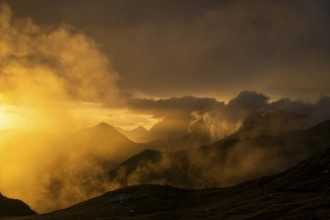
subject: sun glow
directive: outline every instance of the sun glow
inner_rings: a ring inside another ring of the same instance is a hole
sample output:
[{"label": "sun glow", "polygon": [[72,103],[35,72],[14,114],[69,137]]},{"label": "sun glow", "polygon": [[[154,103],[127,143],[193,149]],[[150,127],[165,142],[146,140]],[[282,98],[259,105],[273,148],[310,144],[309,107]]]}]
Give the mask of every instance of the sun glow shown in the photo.
[{"label": "sun glow", "polygon": [[11,128],[15,128],[17,127],[17,123],[15,114],[11,111],[11,107],[5,106],[0,106],[0,130],[8,129]]},{"label": "sun glow", "polygon": [[35,127],[34,118],[33,120],[31,119],[36,117],[32,115],[37,114],[31,109],[20,107],[9,105],[0,105],[0,130],[12,129],[25,130],[31,130],[35,129],[34,125]]},{"label": "sun glow", "polygon": [[77,129],[80,129],[85,127],[89,127],[101,122],[105,122],[115,127],[119,127],[125,130],[129,130],[135,128],[139,126],[143,126],[149,130],[155,123],[159,122],[159,119],[154,117],[153,115],[136,113],[124,108],[109,108],[97,103],[79,102],[74,105],[72,113],[77,122],[79,122]]},{"label": "sun glow", "polygon": [[[105,107],[100,104],[92,103],[82,103],[71,104],[67,104],[67,108],[70,109],[70,119],[76,123],[69,124],[72,126],[64,126],[62,130],[74,131],[89,127],[101,122],[105,122],[115,127],[119,127],[125,130],[129,130],[139,126],[143,126],[149,130],[153,125],[159,121],[159,119],[147,114],[140,114],[132,112],[126,109],[114,109]],[[46,125],[50,125],[51,121],[49,118],[44,116],[42,112],[37,111],[36,109],[20,107],[9,105],[0,105],[0,130],[12,129],[25,130],[48,130]]]}]

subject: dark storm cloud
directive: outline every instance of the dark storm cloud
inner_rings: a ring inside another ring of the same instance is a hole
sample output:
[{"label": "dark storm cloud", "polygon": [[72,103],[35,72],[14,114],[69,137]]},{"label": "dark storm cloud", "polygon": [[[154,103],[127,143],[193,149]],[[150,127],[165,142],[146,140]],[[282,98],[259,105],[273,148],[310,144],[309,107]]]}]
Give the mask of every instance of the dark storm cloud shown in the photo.
[{"label": "dark storm cloud", "polygon": [[[275,101],[271,101],[266,95],[251,91],[244,91],[232,99],[226,104],[210,98],[199,98],[191,96],[187,97],[163,99],[156,100],[150,99],[128,99],[127,106],[132,110],[142,113],[152,114],[163,119],[163,121],[159,122],[155,127],[159,129],[164,127],[168,130],[163,129],[162,132],[177,130],[179,129],[189,131],[197,128],[204,131],[212,136],[214,141],[226,135],[231,134],[239,129],[242,123],[249,117],[258,115],[261,117],[273,112],[275,116],[277,111],[288,113],[290,115],[281,114],[277,117],[291,117],[290,114],[299,115],[303,127],[311,126],[326,120],[330,120],[330,97],[324,96],[314,103],[310,103],[299,100],[295,100],[284,98]],[[279,124],[283,124],[283,118],[273,119],[274,120],[279,120]]]},{"label": "dark storm cloud", "polygon": [[[243,91],[233,98],[226,104],[225,103],[212,98],[203,98],[191,96],[178,97],[174,97],[166,99],[148,99],[128,98],[126,104],[127,107],[138,112],[151,114],[160,117],[164,117],[173,116],[177,117],[181,115],[190,115],[195,112],[201,114],[212,112],[227,116],[232,115],[235,120],[241,119],[241,116],[246,116],[251,113],[266,111],[278,108],[288,109],[295,110],[300,110],[292,107],[295,102],[288,99],[285,99],[270,103],[268,97],[260,93],[252,91]],[[305,108],[306,103],[302,102],[302,108]]]},{"label": "dark storm cloud", "polygon": [[80,1],[70,0],[65,1],[35,0],[30,1],[12,0],[10,2],[18,16],[31,16],[39,22],[48,25],[58,21],[70,23],[94,37],[108,54],[122,78],[119,86],[126,92],[141,92],[147,95],[165,97],[183,95],[201,95],[214,94],[228,96],[247,89],[262,91],[272,95],[301,97],[329,93],[330,47],[328,40],[330,36],[329,2],[324,0],[308,1],[263,1],[259,0],[247,1],[240,0],[230,1],[195,0],[191,1],[184,0],[174,1],[161,0],[157,1],[145,0]]},{"label": "dark storm cloud", "polygon": [[130,107],[136,111],[162,116],[166,116],[173,113],[184,112],[189,114],[193,111],[197,110],[202,111],[208,111],[217,106],[217,107],[224,106],[224,103],[218,102],[214,99],[210,98],[201,98],[189,96],[184,96],[186,97],[154,100],[152,99],[134,99],[129,100],[128,105]]},{"label": "dark storm cloud", "polygon": [[152,99],[132,98],[127,98],[126,105],[128,108],[138,112],[150,114],[161,117],[165,117],[169,115],[181,113],[188,114],[195,112],[205,113],[212,111],[217,111],[222,113],[226,112],[226,115],[238,115],[244,112],[244,117],[252,113],[263,113],[280,109],[289,112],[294,112],[311,116],[316,119],[315,123],[318,123],[324,120],[330,119],[330,97],[326,96],[319,98],[315,103],[307,102],[300,100],[295,100],[287,98],[282,98],[278,100],[272,101],[264,94],[253,91],[243,91],[233,98],[226,104],[225,103],[212,98],[203,98],[191,96],[178,97],[174,97],[166,99]]}]

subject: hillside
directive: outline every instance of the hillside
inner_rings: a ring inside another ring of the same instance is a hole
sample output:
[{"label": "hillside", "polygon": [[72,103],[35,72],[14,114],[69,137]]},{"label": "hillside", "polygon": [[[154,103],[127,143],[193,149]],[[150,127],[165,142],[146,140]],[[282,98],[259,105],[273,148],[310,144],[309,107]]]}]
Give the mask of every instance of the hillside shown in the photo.
[{"label": "hillside", "polygon": [[0,193],[0,217],[9,216],[23,216],[34,215],[36,214],[28,205],[21,201],[16,199],[11,199],[4,196]]},{"label": "hillside", "polygon": [[63,219],[99,219],[210,219],[326,219],[330,219],[330,184],[330,148],[325,152],[314,156],[299,163],[286,171],[276,175],[262,178],[246,182],[233,187],[196,190],[187,190],[175,188],[168,186],[144,185],[128,187],[110,192],[103,195],[63,210],[40,216],[25,218],[31,220],[44,219],[48,220]]},{"label": "hillside", "polygon": [[194,126],[191,125],[191,117],[188,113],[188,115],[182,115],[179,117],[170,117],[163,120],[155,124],[149,131],[146,135],[141,138],[141,141],[145,143],[149,143],[153,148],[162,151],[176,151],[191,148],[198,147],[205,144],[210,144],[212,141],[209,132],[206,130],[201,128],[199,124]]},{"label": "hillside", "polygon": [[130,130],[124,130],[118,127],[115,129],[127,137],[131,140],[138,143],[141,142],[143,142],[143,138],[148,134],[148,130],[142,126],[139,126],[134,129]]},{"label": "hillside", "polygon": [[81,130],[81,131],[75,134],[72,138],[73,143],[71,143],[72,146],[80,150],[89,149],[93,148],[93,151],[106,159],[116,163],[120,162],[141,151],[144,149],[144,145],[142,145],[135,143],[130,140],[124,135],[119,132],[113,127],[105,123],[101,123],[96,126]]},{"label": "hillside", "polygon": [[230,136],[235,137],[243,138],[263,136],[270,135],[278,135],[282,133],[306,128],[307,120],[308,119],[307,115],[291,112],[287,112],[283,110],[277,109],[279,110],[274,110],[263,114],[259,114],[255,113],[246,118],[243,123],[239,130]]},{"label": "hillside", "polygon": [[2,170],[1,175],[1,187],[8,196],[21,199],[28,203],[31,207],[39,213],[43,213],[64,208],[77,203],[96,196],[109,190],[108,174],[108,170],[120,164],[121,162],[142,151],[146,148],[143,144],[138,144],[131,141],[108,124],[102,123],[95,126],[78,131],[74,133],[61,133],[52,135],[48,135],[43,133],[21,132],[13,132],[1,133],[0,142],[4,140],[3,144],[0,149]]},{"label": "hillside", "polygon": [[179,187],[188,188],[195,188],[214,187],[234,185],[250,179],[277,173],[286,169],[299,161],[304,159],[329,147],[330,139],[330,121],[326,121],[311,128],[295,131],[287,132],[273,136],[272,135],[247,138],[241,138],[229,137],[208,146],[203,146],[198,148],[173,152],[162,152],[150,150],[146,150],[122,163],[117,169],[110,172],[110,177],[111,181],[116,181],[122,186],[142,184],[168,184]]},{"label": "hillside", "polygon": [[[45,171],[39,175],[44,177],[38,183],[40,188],[33,192],[38,192],[38,196],[33,195],[26,186],[27,193],[23,194],[21,198],[30,203],[32,207],[38,207],[39,212],[44,213],[53,210],[61,209],[68,206],[96,196],[107,191],[111,183],[108,182],[108,170],[116,166],[121,162],[142,151],[145,149],[145,145],[134,143],[111,126],[105,123],[101,123],[93,127],[87,128],[59,140],[57,139],[52,143],[52,147],[57,150],[55,159],[49,161],[49,164]],[[29,198],[25,198],[26,194],[30,194]],[[44,202],[42,204],[38,203],[40,199]],[[29,187],[34,189],[34,185]]]}]

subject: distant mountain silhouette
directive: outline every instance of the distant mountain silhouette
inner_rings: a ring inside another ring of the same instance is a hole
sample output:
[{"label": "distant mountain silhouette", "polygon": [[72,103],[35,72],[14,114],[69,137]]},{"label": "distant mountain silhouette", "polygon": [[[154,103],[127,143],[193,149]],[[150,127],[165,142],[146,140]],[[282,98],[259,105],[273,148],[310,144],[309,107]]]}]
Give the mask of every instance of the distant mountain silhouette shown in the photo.
[{"label": "distant mountain silhouette", "polygon": [[147,147],[143,144],[134,143],[125,136],[119,132],[112,126],[105,123],[97,124],[99,125],[84,129],[71,135],[67,135],[59,139],[54,140],[51,146],[55,149],[58,148],[60,153],[52,163],[51,171],[56,169],[56,174],[49,174],[49,178],[42,186],[42,192],[47,192],[40,197],[50,200],[44,205],[46,210],[53,210],[62,208],[74,204],[78,202],[98,195],[108,190],[111,183],[108,182],[108,171],[119,165],[121,162],[142,151]]},{"label": "distant mountain silhouette", "polygon": [[[289,169],[279,174],[249,181],[232,187],[197,190],[193,190],[179,189],[167,186],[145,185],[133,186],[113,191],[63,210],[41,216],[44,220],[57,219],[65,220],[74,219],[186,219],[275,219],[281,220],[288,219],[316,219],[325,220],[330,218],[330,189],[329,185],[330,179],[330,148],[323,153],[315,155],[308,159],[301,162]],[[40,218],[31,217],[27,220],[35,220]],[[149,150],[145,153],[152,153]]]},{"label": "distant mountain silhouette", "polygon": [[175,186],[186,188],[197,188],[226,186],[236,184],[250,179],[272,174],[279,172],[285,169],[315,153],[320,152],[329,147],[330,139],[330,121],[326,121],[311,128],[295,131],[287,132],[277,135],[266,135],[248,138],[239,138],[233,137],[225,138],[211,145],[203,146],[198,148],[172,152],[162,152],[151,150],[146,150],[136,155],[124,162],[116,169],[110,172],[110,179],[117,182],[122,186],[141,184],[169,184]]},{"label": "distant mountain silhouette", "polygon": [[131,130],[124,130],[118,127],[119,128],[116,128],[118,131],[127,137],[131,140],[138,143],[140,142],[144,142],[144,137],[148,134],[148,130],[142,126],[140,126],[136,128]]},{"label": "distant mountain silhouette", "polygon": [[[196,123],[191,127],[191,119],[187,119],[186,116],[180,116],[183,118],[177,117],[168,118],[155,124],[146,135],[140,138],[141,142],[147,142],[157,150],[164,151],[175,151],[198,147],[202,145],[208,145],[212,143],[212,139],[211,135],[207,129],[203,128],[203,124]],[[233,138],[249,138],[268,135],[278,135],[282,133],[306,128],[307,126],[308,117],[305,115],[292,112],[288,112],[278,109],[280,110],[275,110],[264,113],[256,113],[252,114],[245,119],[240,129],[229,136]]]},{"label": "distant mountain silhouette", "polygon": [[232,137],[246,138],[267,135],[278,135],[282,133],[306,128],[306,124],[307,116],[302,114],[299,114],[291,112],[290,113],[283,110],[274,110],[263,114],[255,113],[246,118],[242,125],[240,129],[231,136]]},{"label": "distant mountain silhouette", "polygon": [[154,149],[170,151],[175,151],[190,148],[197,147],[202,145],[211,143],[211,137],[208,131],[196,125],[194,126],[191,125],[191,120],[193,120],[189,114],[179,115],[168,117],[160,121],[153,126],[146,135],[141,138],[141,142],[147,143],[153,147]]},{"label": "distant mountain silhouette", "polygon": [[19,216],[23,216],[34,215],[37,213],[31,209],[28,205],[21,201],[16,199],[11,199],[4,196],[0,193],[0,217]]},{"label": "distant mountain silhouette", "polygon": [[73,136],[74,144],[77,147],[81,149],[88,148],[92,148],[100,154],[104,153],[103,154],[104,159],[107,159],[115,163],[122,161],[139,152],[144,150],[144,145],[134,143],[112,126],[104,122],[89,128],[84,129],[77,133]]}]

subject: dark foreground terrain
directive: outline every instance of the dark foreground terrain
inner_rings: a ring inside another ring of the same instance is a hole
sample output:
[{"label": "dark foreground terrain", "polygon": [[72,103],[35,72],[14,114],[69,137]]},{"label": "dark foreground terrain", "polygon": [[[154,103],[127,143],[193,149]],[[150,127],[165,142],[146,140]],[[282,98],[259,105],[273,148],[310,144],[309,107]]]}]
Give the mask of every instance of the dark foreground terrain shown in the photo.
[{"label": "dark foreground terrain", "polygon": [[13,215],[20,216],[32,215],[36,214],[28,205],[21,201],[20,200],[8,198],[4,196],[0,193],[0,217],[5,216],[9,216]]},{"label": "dark foreground terrain", "polygon": [[330,149],[325,152],[314,156],[299,163],[286,171],[274,176],[266,177],[254,180],[232,187],[217,189],[193,190],[185,190],[166,186],[146,185],[134,186],[121,189],[107,193],[95,198],[66,209],[44,215],[10,219],[20,219],[33,220],[44,219],[48,220],[63,219],[71,220],[96,219],[100,220],[103,219],[330,219]]}]

